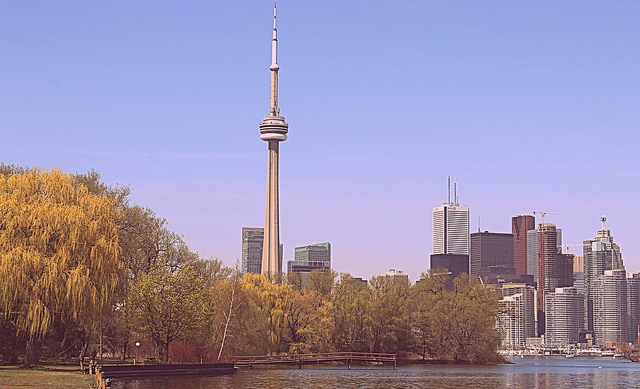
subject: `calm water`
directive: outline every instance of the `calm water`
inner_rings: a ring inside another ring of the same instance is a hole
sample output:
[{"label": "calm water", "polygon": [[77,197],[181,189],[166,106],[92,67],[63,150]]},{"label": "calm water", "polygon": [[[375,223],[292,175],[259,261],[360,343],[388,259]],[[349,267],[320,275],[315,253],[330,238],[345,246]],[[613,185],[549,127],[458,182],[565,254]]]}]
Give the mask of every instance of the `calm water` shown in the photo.
[{"label": "calm water", "polygon": [[427,365],[399,366],[397,370],[384,366],[375,368],[357,367],[350,370],[340,365],[305,366],[301,371],[296,368],[273,369],[269,368],[239,369],[236,375],[208,377],[176,377],[114,381],[111,387],[117,389],[196,389],[219,388],[264,388],[268,389],[285,388],[436,388],[457,389],[486,388],[558,389],[569,388],[640,388],[640,363],[633,363],[622,359],[602,358],[526,357],[511,360],[515,364],[491,366]]}]

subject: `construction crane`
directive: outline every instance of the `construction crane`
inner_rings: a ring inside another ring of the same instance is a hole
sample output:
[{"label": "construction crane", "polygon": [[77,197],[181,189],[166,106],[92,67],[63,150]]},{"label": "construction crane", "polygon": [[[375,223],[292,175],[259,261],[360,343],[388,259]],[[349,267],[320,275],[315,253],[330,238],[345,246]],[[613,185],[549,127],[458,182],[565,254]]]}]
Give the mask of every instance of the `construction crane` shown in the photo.
[{"label": "construction crane", "polygon": [[545,224],[544,219],[545,219],[545,215],[549,214],[552,215],[562,215],[562,213],[551,212],[547,211],[534,211],[532,212],[534,215],[539,214],[541,215],[542,225],[544,225]]},{"label": "construction crane", "polygon": [[590,246],[590,244],[586,244],[582,243],[583,244],[563,244],[563,245],[565,248],[565,253],[568,254],[569,252],[569,247],[582,246],[582,247],[589,246]]}]

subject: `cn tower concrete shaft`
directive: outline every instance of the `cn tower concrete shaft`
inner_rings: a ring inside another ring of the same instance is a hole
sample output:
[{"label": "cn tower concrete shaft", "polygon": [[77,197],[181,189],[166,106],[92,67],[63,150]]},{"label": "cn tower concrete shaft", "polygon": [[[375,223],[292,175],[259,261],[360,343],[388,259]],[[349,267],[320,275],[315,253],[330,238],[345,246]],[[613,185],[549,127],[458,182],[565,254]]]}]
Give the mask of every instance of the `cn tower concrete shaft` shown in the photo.
[{"label": "cn tower concrete shaft", "polygon": [[279,260],[280,243],[279,234],[279,141],[275,140],[268,140],[268,147],[267,183],[266,192],[266,205],[262,269],[262,273],[272,275],[281,272]]}]

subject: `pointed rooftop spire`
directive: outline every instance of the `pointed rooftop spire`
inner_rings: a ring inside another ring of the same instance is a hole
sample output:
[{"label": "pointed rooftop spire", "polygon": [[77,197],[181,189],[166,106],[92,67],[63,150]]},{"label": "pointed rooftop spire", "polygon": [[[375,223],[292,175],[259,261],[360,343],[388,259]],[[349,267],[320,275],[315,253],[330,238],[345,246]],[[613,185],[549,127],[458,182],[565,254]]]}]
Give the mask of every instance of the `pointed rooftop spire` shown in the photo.
[{"label": "pointed rooftop spire", "polygon": [[279,112],[278,103],[278,80],[277,73],[280,67],[277,63],[277,51],[278,47],[277,36],[277,30],[276,23],[277,19],[276,12],[276,2],[274,2],[274,24],[272,38],[272,59],[270,69],[272,72],[271,95],[271,103],[269,113],[270,116],[280,116]]}]

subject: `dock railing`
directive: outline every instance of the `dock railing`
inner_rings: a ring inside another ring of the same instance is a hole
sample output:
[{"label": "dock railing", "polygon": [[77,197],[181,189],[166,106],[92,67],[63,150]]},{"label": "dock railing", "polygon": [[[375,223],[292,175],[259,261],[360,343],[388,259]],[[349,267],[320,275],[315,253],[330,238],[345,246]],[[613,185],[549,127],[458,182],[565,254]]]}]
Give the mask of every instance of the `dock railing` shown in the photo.
[{"label": "dock railing", "polygon": [[393,363],[394,369],[397,369],[397,358],[396,354],[384,353],[344,352],[335,352],[333,353],[292,354],[274,355],[246,356],[237,356],[228,358],[238,367],[252,367],[256,365],[275,365],[279,364],[288,365],[297,365],[301,368],[302,365],[309,364],[332,363],[340,362],[346,363],[349,369],[352,362],[361,362],[379,365],[386,363]]}]

